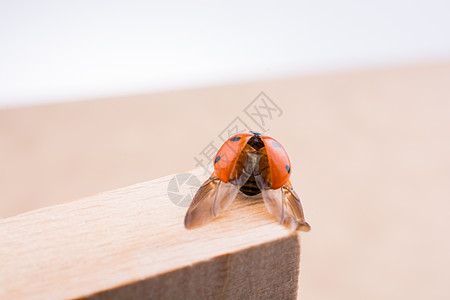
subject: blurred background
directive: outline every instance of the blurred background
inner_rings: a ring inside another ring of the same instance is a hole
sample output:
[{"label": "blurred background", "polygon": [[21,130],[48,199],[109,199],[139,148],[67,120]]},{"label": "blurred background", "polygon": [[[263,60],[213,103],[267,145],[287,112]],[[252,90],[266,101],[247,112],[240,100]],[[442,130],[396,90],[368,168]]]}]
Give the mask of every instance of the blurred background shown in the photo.
[{"label": "blurred background", "polygon": [[308,2],[229,1],[222,3],[169,1],[162,3],[138,1],[0,1],[0,219],[46,206],[199,167],[197,160],[211,141],[220,146],[221,137],[237,128],[266,130],[284,145],[292,161],[292,182],[302,199],[307,219],[314,229],[302,237],[302,253],[300,298],[308,299],[449,299],[450,212],[450,1],[330,1]]}]

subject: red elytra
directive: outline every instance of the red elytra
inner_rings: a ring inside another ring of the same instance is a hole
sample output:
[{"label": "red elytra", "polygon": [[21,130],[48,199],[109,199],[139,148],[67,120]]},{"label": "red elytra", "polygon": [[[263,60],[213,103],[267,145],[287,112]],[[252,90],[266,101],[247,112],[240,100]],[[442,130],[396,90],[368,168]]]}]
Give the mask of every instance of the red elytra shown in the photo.
[{"label": "red elytra", "polygon": [[[289,182],[291,166],[289,158],[285,150],[281,144],[273,138],[269,136],[258,134],[257,136],[263,141],[268,159],[271,182],[269,188],[277,189]],[[244,150],[248,142],[254,135],[250,133],[242,133],[233,136],[226,141],[221,147],[215,157],[214,164],[215,172],[222,182],[229,182],[230,175],[235,168],[236,163]]]},{"label": "red elytra", "polygon": [[291,164],[286,152],[280,143],[273,138],[256,132],[237,134],[228,139],[220,148],[214,159],[214,171],[210,178],[204,182],[195,195],[185,217],[185,227],[189,229],[204,225],[216,217],[228,207],[240,191],[249,197],[261,194],[265,204],[270,213],[281,223],[294,230],[309,231],[310,227],[304,218],[303,210],[300,201],[289,180],[291,172]]}]

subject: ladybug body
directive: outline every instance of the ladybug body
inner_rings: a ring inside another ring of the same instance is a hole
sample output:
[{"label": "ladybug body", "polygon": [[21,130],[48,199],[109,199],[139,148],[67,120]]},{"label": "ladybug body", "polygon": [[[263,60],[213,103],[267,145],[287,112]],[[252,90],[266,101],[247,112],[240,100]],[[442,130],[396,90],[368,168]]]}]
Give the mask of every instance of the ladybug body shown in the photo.
[{"label": "ladybug body", "polygon": [[217,153],[214,160],[214,172],[211,176],[198,190],[185,217],[185,227],[190,228],[200,226],[208,222],[228,207],[234,199],[239,191],[248,196],[261,194],[268,209],[278,221],[293,229],[309,231],[310,227],[305,221],[300,201],[289,180],[291,172],[291,165],[287,154],[281,144],[271,137],[255,132],[236,134],[223,144]]},{"label": "ladybug body", "polygon": [[248,156],[250,152],[255,151],[260,152],[259,165],[254,168],[252,173],[246,182],[241,186],[240,191],[249,196],[258,194],[261,190],[259,189],[254,176],[260,174],[265,183],[264,186],[272,189],[276,189],[288,182],[290,175],[290,162],[286,152],[282,146],[274,138],[256,133],[245,133],[233,136],[223,144],[216,155],[214,162],[215,172],[220,179],[224,182],[228,182],[241,174],[245,169],[242,168],[243,164],[248,163]]}]

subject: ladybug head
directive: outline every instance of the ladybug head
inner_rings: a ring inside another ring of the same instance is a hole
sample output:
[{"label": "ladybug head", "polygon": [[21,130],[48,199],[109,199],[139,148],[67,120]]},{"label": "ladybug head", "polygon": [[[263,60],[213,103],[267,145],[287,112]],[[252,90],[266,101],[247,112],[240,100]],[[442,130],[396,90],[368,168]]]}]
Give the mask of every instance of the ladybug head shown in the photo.
[{"label": "ladybug head", "polygon": [[262,134],[258,132],[254,131],[251,131],[249,132],[255,136],[261,136]]},{"label": "ladybug head", "polygon": [[258,150],[264,147],[265,147],[265,145],[263,141],[260,136],[261,136],[261,134],[256,132],[251,131],[251,133],[254,135],[249,139],[248,144],[248,145],[252,146],[255,150]]}]

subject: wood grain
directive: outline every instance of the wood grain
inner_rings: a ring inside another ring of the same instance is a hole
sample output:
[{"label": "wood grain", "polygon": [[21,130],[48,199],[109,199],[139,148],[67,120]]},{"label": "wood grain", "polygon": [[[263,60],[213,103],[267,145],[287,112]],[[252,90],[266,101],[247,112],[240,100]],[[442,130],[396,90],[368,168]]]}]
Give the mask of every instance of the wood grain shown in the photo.
[{"label": "wood grain", "polygon": [[[298,235],[277,224],[267,212],[262,201],[237,198],[229,211],[207,226],[194,230],[186,230],[182,224],[186,208],[177,206],[169,199],[167,191],[169,181],[173,176],[161,178],[70,202],[33,211],[0,221],[0,299],[57,299],[78,298],[109,299],[295,299],[297,295],[300,253]],[[206,177],[199,169],[190,172],[202,182]]]}]

